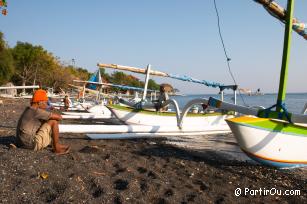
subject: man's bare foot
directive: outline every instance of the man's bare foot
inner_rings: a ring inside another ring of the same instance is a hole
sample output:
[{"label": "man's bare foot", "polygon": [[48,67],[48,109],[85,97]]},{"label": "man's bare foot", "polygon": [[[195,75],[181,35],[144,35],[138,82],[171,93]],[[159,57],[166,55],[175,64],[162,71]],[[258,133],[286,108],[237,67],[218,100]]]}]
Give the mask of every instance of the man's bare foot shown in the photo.
[{"label": "man's bare foot", "polygon": [[57,144],[57,146],[55,147],[60,148],[65,148],[69,147],[69,145]]},{"label": "man's bare foot", "polygon": [[68,153],[70,149],[70,146],[66,145],[64,145],[58,144],[55,149],[56,150],[54,150],[57,155],[60,155]]}]

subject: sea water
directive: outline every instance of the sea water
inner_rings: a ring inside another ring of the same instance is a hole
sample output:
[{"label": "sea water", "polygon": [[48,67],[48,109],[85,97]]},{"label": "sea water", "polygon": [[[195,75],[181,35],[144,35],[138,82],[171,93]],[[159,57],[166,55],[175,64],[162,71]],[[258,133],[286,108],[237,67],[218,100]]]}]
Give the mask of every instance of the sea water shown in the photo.
[{"label": "sea water", "polygon": [[[268,108],[275,104],[276,104],[277,98],[277,94],[273,93],[268,93],[270,94],[248,96],[248,95],[243,94],[241,95],[237,94],[237,104],[251,107],[256,106],[261,106],[265,108]],[[304,107],[307,102],[307,93],[288,93],[286,96],[285,104],[288,111],[294,113],[301,113]],[[219,99],[222,97],[218,94],[208,94],[202,95],[197,95],[175,96],[171,96],[171,98],[176,100],[177,101],[180,108],[182,109],[184,105],[188,103],[190,100],[198,98],[204,98],[208,99],[209,97],[213,97]],[[233,103],[234,101],[234,95],[232,94],[228,94],[224,95],[224,97],[225,102],[229,102]]]}]

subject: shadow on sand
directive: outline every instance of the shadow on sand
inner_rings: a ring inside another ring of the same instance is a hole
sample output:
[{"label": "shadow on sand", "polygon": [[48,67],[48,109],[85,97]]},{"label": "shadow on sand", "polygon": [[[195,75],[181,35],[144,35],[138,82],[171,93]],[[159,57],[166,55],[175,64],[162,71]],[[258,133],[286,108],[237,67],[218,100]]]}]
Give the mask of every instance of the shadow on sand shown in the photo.
[{"label": "shadow on sand", "polygon": [[12,144],[16,144],[16,137],[13,135],[9,136],[0,137],[0,145],[9,146],[12,142]]},{"label": "shadow on sand", "polygon": [[157,145],[146,148],[142,149],[144,150],[133,152],[136,154],[144,156],[152,156],[164,158],[174,158],[198,162],[203,162],[209,165],[217,167],[226,166],[257,166],[256,162],[250,161],[240,161],[232,159],[226,154],[213,150],[208,150],[208,149],[193,151],[195,150],[188,150],[181,148],[165,144],[157,144]]}]

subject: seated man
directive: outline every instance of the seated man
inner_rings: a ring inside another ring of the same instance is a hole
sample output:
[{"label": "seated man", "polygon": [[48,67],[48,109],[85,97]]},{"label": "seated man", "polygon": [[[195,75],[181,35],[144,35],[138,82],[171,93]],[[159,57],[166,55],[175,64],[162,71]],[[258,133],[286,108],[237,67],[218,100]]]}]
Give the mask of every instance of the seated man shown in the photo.
[{"label": "seated man", "polygon": [[16,135],[17,139],[17,146],[37,151],[42,149],[52,144],[55,153],[60,154],[66,154],[69,150],[69,146],[65,145],[59,144],[59,132],[58,121],[62,119],[61,115],[53,113],[46,111],[48,99],[46,91],[40,89],[34,92],[31,102],[31,106],[27,107],[22,114],[18,122]]},{"label": "seated man", "polygon": [[65,97],[63,101],[64,103],[64,110],[67,111],[68,111],[68,110],[71,105],[71,101],[68,96],[69,95],[65,95]]},{"label": "seated man", "polygon": [[169,99],[169,97],[166,91],[164,86],[160,86],[160,94],[158,100],[152,102],[156,103],[155,104],[155,107],[156,111],[166,111],[168,110],[168,106],[164,106],[164,107],[162,106],[165,101]]}]

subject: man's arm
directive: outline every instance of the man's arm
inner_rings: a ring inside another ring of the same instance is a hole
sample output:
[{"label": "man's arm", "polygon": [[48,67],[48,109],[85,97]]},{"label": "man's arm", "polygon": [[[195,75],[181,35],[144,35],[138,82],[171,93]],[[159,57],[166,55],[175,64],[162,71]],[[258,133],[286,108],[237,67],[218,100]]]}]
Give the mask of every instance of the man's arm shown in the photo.
[{"label": "man's arm", "polygon": [[59,121],[62,120],[62,116],[58,114],[54,113],[51,113],[50,118],[49,116],[49,120],[55,120]]}]

